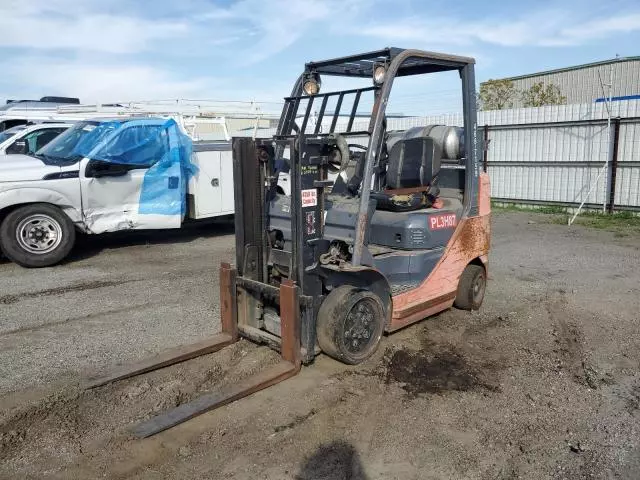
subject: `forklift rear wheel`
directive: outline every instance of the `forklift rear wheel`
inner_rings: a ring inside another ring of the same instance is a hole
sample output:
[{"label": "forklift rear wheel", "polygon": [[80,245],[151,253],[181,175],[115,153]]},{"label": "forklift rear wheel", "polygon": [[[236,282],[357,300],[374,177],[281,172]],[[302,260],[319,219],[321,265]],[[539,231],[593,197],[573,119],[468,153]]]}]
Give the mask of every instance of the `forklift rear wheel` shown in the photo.
[{"label": "forklift rear wheel", "polygon": [[343,285],[331,291],[319,309],[317,329],[318,342],[323,352],[335,359],[347,364],[359,364],[375,353],[383,333],[385,320],[384,307],[379,297],[371,292],[347,285]]},{"label": "forklift rear wheel", "polygon": [[483,301],[486,287],[486,274],[485,270],[482,266],[470,264],[465,269],[462,274],[460,279],[454,304],[457,308],[465,310],[475,310],[479,309]]}]

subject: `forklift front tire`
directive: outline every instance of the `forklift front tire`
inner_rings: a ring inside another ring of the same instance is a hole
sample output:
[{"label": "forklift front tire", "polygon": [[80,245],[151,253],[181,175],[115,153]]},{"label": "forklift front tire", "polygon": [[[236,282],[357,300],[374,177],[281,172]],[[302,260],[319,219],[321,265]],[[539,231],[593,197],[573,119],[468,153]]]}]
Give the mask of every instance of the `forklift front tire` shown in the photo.
[{"label": "forklift front tire", "polygon": [[483,302],[486,286],[486,273],[484,268],[478,265],[468,264],[460,278],[454,305],[456,307],[463,310],[478,310]]},{"label": "forklift front tire", "polygon": [[353,365],[361,363],[373,355],[377,349],[384,331],[385,318],[384,307],[379,297],[372,292],[347,285],[343,285],[331,291],[320,307],[317,319],[317,334],[319,346],[324,353],[341,362]]}]

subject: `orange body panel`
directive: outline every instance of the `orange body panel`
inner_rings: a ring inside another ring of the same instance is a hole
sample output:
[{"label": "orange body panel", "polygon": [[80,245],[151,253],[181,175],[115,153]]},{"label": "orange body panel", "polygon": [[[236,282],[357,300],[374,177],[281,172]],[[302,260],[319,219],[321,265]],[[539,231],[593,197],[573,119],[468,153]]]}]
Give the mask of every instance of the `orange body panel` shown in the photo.
[{"label": "orange body panel", "polygon": [[490,179],[487,173],[482,173],[479,177],[479,203],[479,216],[485,216],[490,214],[491,208],[490,181]]},{"label": "orange body panel", "polygon": [[459,279],[465,267],[474,259],[479,258],[486,267],[490,245],[490,185],[488,175],[483,173],[479,179],[479,215],[475,217],[467,217],[461,219],[448,244],[442,257],[426,280],[416,288],[393,297],[393,308],[391,321],[387,330],[392,331],[451,307],[454,301]]}]

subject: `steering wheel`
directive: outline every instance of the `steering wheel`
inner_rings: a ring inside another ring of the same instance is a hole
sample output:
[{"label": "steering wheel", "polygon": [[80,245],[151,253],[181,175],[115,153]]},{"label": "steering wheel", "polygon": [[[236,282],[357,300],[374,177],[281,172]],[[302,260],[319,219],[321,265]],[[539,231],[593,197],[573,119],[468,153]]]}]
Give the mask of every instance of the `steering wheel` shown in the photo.
[{"label": "steering wheel", "polygon": [[368,147],[358,144],[348,144],[349,149],[350,148],[354,148],[359,149],[366,151],[368,148]]}]

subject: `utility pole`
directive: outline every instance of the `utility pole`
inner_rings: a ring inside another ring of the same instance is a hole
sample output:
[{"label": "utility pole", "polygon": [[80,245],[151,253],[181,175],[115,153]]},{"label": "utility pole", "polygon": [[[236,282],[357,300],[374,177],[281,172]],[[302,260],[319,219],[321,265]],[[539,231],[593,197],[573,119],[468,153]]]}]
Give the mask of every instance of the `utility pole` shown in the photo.
[{"label": "utility pole", "polygon": [[[609,84],[604,84],[599,69],[598,74],[602,93],[605,98],[605,105],[607,112],[607,131],[608,145],[607,158],[599,172],[595,180],[592,184],[587,194],[572,217],[568,220],[568,226],[572,224],[580,213],[584,205],[597,185],[601,177],[606,173],[604,180],[604,190],[603,213],[606,213],[607,203],[609,196],[609,192],[611,177],[611,166],[614,152],[613,149],[613,133],[611,128],[612,112],[611,114],[612,89],[614,82],[614,67],[615,61],[611,66]],[[604,86],[609,88],[608,95],[605,94]],[[617,53],[614,60],[618,61],[619,57]]]},{"label": "utility pole", "polygon": [[[607,105],[607,116],[608,114],[607,122],[608,142],[607,169],[607,177],[605,183],[605,193],[603,203],[603,213],[606,213],[607,203],[610,195],[612,172],[611,166],[612,166],[614,151],[613,152],[614,144],[613,132],[611,127],[612,115],[611,111],[612,105],[612,88],[614,84],[614,69],[615,63],[611,65],[610,72],[610,78],[608,86],[609,90],[609,93]],[[615,59],[619,60],[619,54],[616,54]]]}]

